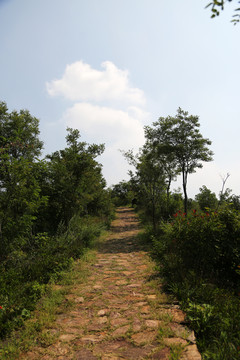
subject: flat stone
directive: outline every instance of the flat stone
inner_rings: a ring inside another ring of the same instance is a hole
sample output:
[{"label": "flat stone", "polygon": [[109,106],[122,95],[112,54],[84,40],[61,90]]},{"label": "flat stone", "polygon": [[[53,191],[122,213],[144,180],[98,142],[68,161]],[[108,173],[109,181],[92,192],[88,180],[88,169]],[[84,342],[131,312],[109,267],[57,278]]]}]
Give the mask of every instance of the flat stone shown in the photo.
[{"label": "flat stone", "polygon": [[163,315],[164,314],[168,314],[173,322],[181,323],[185,321],[185,318],[186,316],[184,312],[178,309],[166,309],[162,310]]},{"label": "flat stone", "polygon": [[76,303],[83,303],[84,302],[84,298],[82,297],[78,297],[73,301]]},{"label": "flat stone", "polygon": [[129,322],[127,321],[129,320],[122,318],[114,318],[113,320],[112,318],[110,322],[112,326],[118,326],[123,325]]},{"label": "flat stone", "polygon": [[147,302],[139,302],[135,304],[137,307],[141,307],[147,305]]},{"label": "flat stone", "polygon": [[140,287],[143,285],[138,283],[134,283],[132,284],[127,285],[127,287],[132,288]]},{"label": "flat stone", "polygon": [[60,342],[56,342],[58,343],[54,344],[53,348],[54,350],[54,354],[55,352],[58,356],[62,355],[64,355],[68,354],[69,350],[70,349],[66,346],[62,346],[64,345]]},{"label": "flat stone", "polygon": [[161,349],[161,350],[156,352],[152,355],[152,359],[155,360],[169,360],[170,356],[170,349],[168,348],[163,348],[165,349]]},{"label": "flat stone", "polygon": [[92,332],[99,333],[101,330],[102,332],[103,326],[102,324],[98,324],[94,323],[89,325],[88,326],[87,328],[88,332]]},{"label": "flat stone", "polygon": [[122,272],[125,276],[129,276],[134,274],[136,272],[134,271],[124,271]]},{"label": "flat stone", "polygon": [[156,337],[156,333],[155,332],[151,332],[143,331],[145,332],[140,332],[132,335],[131,339],[132,339],[137,346],[152,342],[155,338]]},{"label": "flat stone", "polygon": [[141,329],[141,325],[136,323],[137,324],[133,324],[132,327],[133,332],[139,332]]},{"label": "flat stone", "polygon": [[155,329],[159,327],[160,323],[160,321],[158,320],[146,320],[145,322],[146,326],[151,328],[155,328]]},{"label": "flat stone", "polygon": [[141,298],[144,298],[146,296],[144,294],[138,293],[133,292],[133,296]]},{"label": "flat stone", "polygon": [[150,312],[150,307],[149,306],[145,306],[141,308],[140,312],[143,314],[149,314]]},{"label": "flat stone", "polygon": [[128,282],[125,280],[118,280],[117,282],[116,280],[116,285],[126,285]]},{"label": "flat stone", "polygon": [[99,310],[97,314],[97,315],[101,317],[106,315],[106,311],[104,310]]},{"label": "flat stone", "polygon": [[151,295],[147,295],[147,297],[149,300],[153,300],[156,299],[156,295],[154,294],[149,294]]},{"label": "flat stone", "polygon": [[188,337],[186,339],[192,343],[196,343],[196,339],[194,331],[192,331]]},{"label": "flat stone", "polygon": [[187,346],[184,352],[180,358],[180,360],[201,360],[202,358],[198,350],[196,345],[194,344],[192,345]]},{"label": "flat stone", "polygon": [[60,325],[64,327],[68,326],[73,327],[79,327],[77,328],[87,325],[89,323],[89,319],[83,318],[79,318],[69,317],[71,318],[61,319],[63,320],[59,319],[55,321],[60,324]]},{"label": "flat stone", "polygon": [[79,339],[83,342],[90,343],[96,343],[102,341],[104,338],[104,336],[100,335],[89,335],[81,337],[81,339]]},{"label": "flat stone", "polygon": [[168,346],[175,345],[181,345],[185,346],[189,343],[187,341],[181,338],[177,337],[172,337],[174,338],[164,338],[163,340],[164,344]]},{"label": "flat stone", "polygon": [[80,350],[75,353],[74,359],[79,360],[98,360],[98,357],[94,356],[90,350],[86,349],[84,349],[84,348]]},{"label": "flat stone", "polygon": [[98,290],[102,289],[102,286],[100,285],[94,285],[93,288],[94,290]]},{"label": "flat stone", "polygon": [[104,317],[100,317],[98,320],[99,325],[100,324],[104,324],[108,322],[108,317],[106,316],[102,316]]},{"label": "flat stone", "polygon": [[59,339],[60,341],[64,341],[68,342],[74,340],[76,338],[76,334],[64,334],[60,336]]},{"label": "flat stone", "polygon": [[184,338],[188,335],[188,331],[184,326],[177,323],[169,323],[168,326],[174,333],[174,334],[176,337],[180,337]]},{"label": "flat stone", "polygon": [[80,329],[76,327],[67,327],[67,330],[69,334],[76,334],[78,336],[83,334],[84,330],[82,329]]},{"label": "flat stone", "polygon": [[125,326],[123,326],[116,329],[112,334],[113,337],[116,338],[125,336],[128,331],[129,331],[129,327],[131,326],[127,325]]}]

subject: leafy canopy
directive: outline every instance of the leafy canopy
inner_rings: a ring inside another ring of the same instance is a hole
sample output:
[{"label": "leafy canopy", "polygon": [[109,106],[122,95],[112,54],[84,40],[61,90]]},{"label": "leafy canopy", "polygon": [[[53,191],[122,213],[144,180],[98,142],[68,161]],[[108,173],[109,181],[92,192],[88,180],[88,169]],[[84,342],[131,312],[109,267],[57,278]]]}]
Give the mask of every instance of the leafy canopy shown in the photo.
[{"label": "leafy canopy", "polygon": [[[219,0],[213,0],[213,1],[209,3],[206,7],[211,7],[211,11],[212,13],[211,18],[215,18],[215,17],[220,15],[220,11],[223,11],[226,3],[232,2],[232,0],[223,0],[217,1]],[[235,26],[239,21],[240,23],[240,7],[239,7],[235,9],[235,13],[236,12],[232,17],[232,21],[230,21],[234,23]],[[240,3],[240,1],[237,2]]]},{"label": "leafy canopy", "polygon": [[187,210],[187,193],[186,188],[187,184],[188,174],[195,172],[197,168],[201,168],[203,161],[207,162],[212,160],[213,152],[209,150],[208,146],[211,145],[211,141],[207,138],[203,138],[199,130],[200,125],[198,116],[189,115],[188,112],[179,108],[175,117],[169,116],[165,118],[161,116],[158,121],[153,123],[153,127],[148,129],[147,137],[152,143],[155,148],[156,148],[159,155],[165,155],[166,160],[171,159],[172,164],[176,165],[176,174],[179,170],[182,174],[184,195],[185,197],[185,213]]}]

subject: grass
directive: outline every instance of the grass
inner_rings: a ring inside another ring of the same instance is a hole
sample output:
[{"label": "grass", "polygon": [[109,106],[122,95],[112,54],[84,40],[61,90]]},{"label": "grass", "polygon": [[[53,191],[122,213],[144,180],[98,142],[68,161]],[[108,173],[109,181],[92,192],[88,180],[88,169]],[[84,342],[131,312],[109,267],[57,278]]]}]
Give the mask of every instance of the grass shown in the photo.
[{"label": "grass", "polygon": [[181,344],[177,344],[179,345],[171,345],[170,350],[170,359],[168,360],[178,360],[180,359],[182,354],[183,354],[184,348]]},{"label": "grass", "polygon": [[84,283],[87,278],[89,265],[94,262],[96,252],[93,250],[86,250],[82,258],[75,262],[69,271],[63,271],[60,275],[57,283],[53,281],[48,285],[45,296],[38,302],[37,306],[30,319],[26,320],[22,329],[18,331],[13,332],[9,338],[0,343],[0,356],[1,360],[13,360],[18,358],[21,352],[27,352],[31,347],[38,346],[46,347],[52,344],[58,336],[58,332],[54,331],[51,331],[57,314],[68,312],[72,306],[71,301],[66,301],[65,296],[76,284]]}]

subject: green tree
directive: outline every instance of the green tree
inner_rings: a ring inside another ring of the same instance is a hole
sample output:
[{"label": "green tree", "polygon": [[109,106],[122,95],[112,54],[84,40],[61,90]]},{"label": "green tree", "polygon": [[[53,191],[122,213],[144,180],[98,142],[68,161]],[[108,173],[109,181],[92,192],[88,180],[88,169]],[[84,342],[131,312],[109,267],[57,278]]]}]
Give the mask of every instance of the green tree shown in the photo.
[{"label": "green tree", "polygon": [[148,152],[148,157],[151,157],[154,162],[155,166],[160,169],[161,173],[164,174],[165,179],[165,183],[167,195],[167,211],[169,207],[170,191],[172,181],[176,180],[177,176],[180,172],[178,166],[176,157],[173,152],[166,152],[164,148],[159,146],[159,138],[157,142],[154,134],[156,134],[155,130],[156,129],[146,125],[144,129],[145,133],[146,142],[144,146],[146,151]]},{"label": "green tree", "polygon": [[210,139],[203,138],[199,130],[200,126],[198,116],[188,115],[188,112],[184,111],[180,108],[179,108],[175,117],[169,116],[165,118],[161,116],[158,121],[153,123],[153,127],[151,131],[151,138],[154,146],[158,148],[158,152],[167,156],[172,156],[177,165],[177,171],[181,171],[182,175],[184,198],[184,207],[186,213],[187,211],[187,182],[189,174],[195,172],[197,168],[202,168],[202,161],[211,161],[213,153],[208,148],[211,143]]},{"label": "green tree", "polygon": [[116,184],[111,187],[111,196],[115,205],[118,206],[122,206],[130,204],[132,199],[134,196],[132,191],[131,190],[131,183],[127,181],[122,181],[117,184]]},{"label": "green tree", "polygon": [[105,188],[106,184],[101,172],[101,165],[94,159],[104,151],[104,145],[89,144],[79,141],[80,137],[79,131],[75,129],[67,128],[68,134],[66,137],[68,147],[63,150],[57,151],[52,154],[47,156],[48,164],[48,171],[44,183],[45,193],[49,198],[49,203],[47,217],[52,219],[52,229],[54,230],[62,221],[66,226],[74,214],[79,213],[80,215],[97,214],[103,210],[103,204],[105,200],[106,194]]},{"label": "green tree", "polygon": [[137,198],[138,202],[144,210],[146,217],[150,217],[153,227],[154,233],[157,228],[157,220],[165,215],[165,209],[164,209],[166,201],[165,197],[167,188],[165,171],[162,165],[162,163],[156,155],[154,151],[150,148],[147,142],[140,150],[138,154],[134,156],[132,151],[125,152],[124,155],[128,162],[135,167],[135,174],[132,172],[130,172],[131,177],[131,181],[135,186],[137,190]]},{"label": "green tree", "polygon": [[214,193],[204,185],[199,189],[200,191],[200,193],[195,196],[195,200],[198,202],[200,209],[204,211],[206,209],[204,208],[216,209],[218,204],[218,201],[215,193]]},{"label": "green tree", "polygon": [[31,116],[29,112],[25,110],[9,112],[5,103],[1,101],[0,106],[0,221],[1,253],[2,256],[12,249],[22,245],[32,233],[32,227],[35,220],[37,212],[41,204],[45,203],[46,198],[42,197],[38,176],[39,169],[42,165],[38,159],[43,145],[39,138],[38,119]]},{"label": "green tree", "polygon": [[[226,4],[227,3],[232,2],[232,0],[223,0],[217,1],[219,0],[215,0],[211,2],[205,7],[211,7],[211,11],[212,13],[211,18],[216,18],[214,17],[219,16],[221,11],[223,11]],[[235,26],[240,20],[240,15],[239,13],[240,9],[239,7],[235,9],[236,13],[233,16],[232,22],[233,22]],[[240,3],[240,1],[236,1],[239,3]]]}]

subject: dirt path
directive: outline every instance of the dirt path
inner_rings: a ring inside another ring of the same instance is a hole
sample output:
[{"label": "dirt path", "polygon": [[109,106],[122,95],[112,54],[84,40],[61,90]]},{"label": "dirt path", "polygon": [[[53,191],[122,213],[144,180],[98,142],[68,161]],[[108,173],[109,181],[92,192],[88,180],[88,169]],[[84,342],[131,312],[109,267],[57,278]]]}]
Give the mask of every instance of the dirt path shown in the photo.
[{"label": "dirt path", "polygon": [[21,356],[20,359],[98,360],[139,359],[171,359],[200,360],[201,358],[196,348],[194,336],[184,325],[184,315],[177,305],[169,304],[165,295],[160,292],[160,284],[156,288],[157,279],[154,279],[153,265],[148,257],[139,244],[136,235],[139,231],[137,217],[130,208],[120,208],[117,212],[117,218],[113,223],[109,237],[99,249],[95,263],[91,267],[90,275],[85,283],[75,287],[65,297],[74,304],[67,312],[59,315],[49,331],[50,333],[57,334],[55,340],[50,346],[44,347],[40,346]]}]

